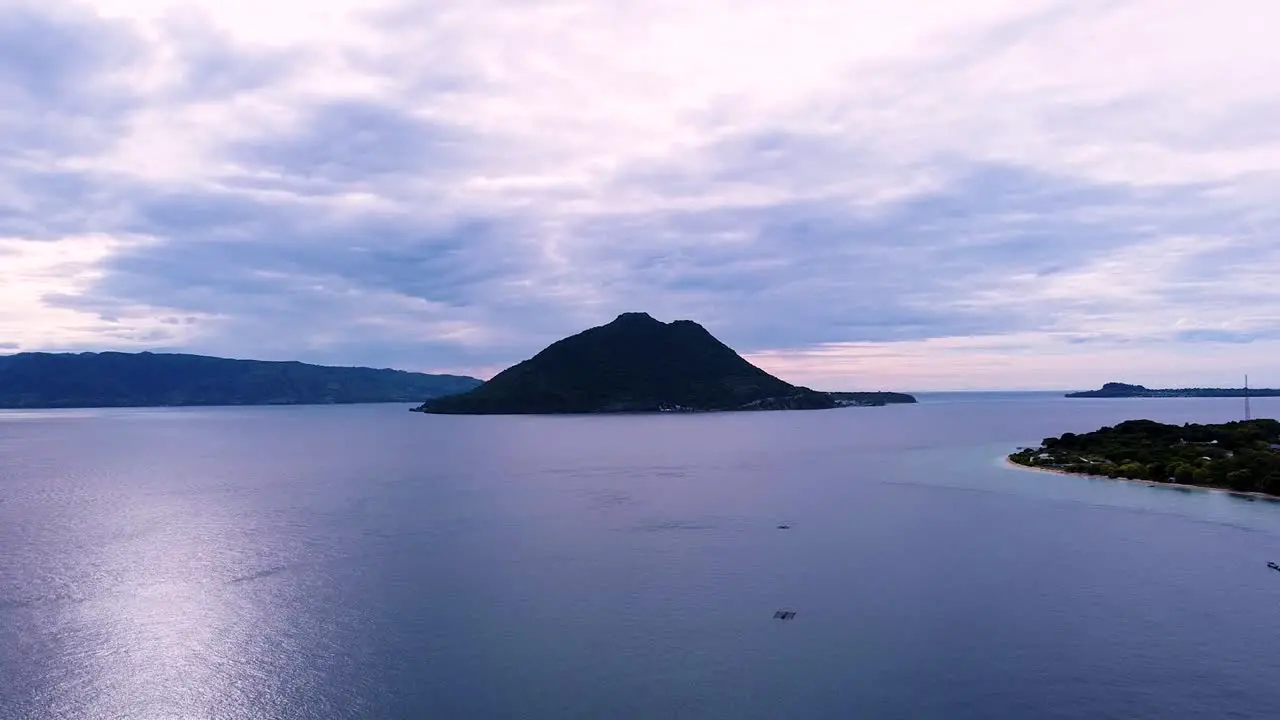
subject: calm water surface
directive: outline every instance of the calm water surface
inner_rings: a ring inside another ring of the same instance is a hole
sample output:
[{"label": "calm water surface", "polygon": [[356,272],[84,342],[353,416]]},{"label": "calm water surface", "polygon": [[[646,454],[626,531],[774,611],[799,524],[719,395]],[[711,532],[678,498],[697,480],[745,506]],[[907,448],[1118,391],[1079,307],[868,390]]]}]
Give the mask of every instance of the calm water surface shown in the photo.
[{"label": "calm water surface", "polygon": [[[1264,562],[1280,558],[1280,503],[1009,469],[999,457],[1020,444],[1135,417],[1181,422],[1234,420],[1242,408],[1233,400],[1070,400],[1041,395],[924,396],[920,406],[751,414],[602,417],[437,417],[408,413],[404,406],[0,412],[0,718],[1161,718],[1280,718],[1280,579]],[[1257,414],[1280,415],[1280,401],[1255,400]],[[772,619],[782,607],[798,613],[790,622]]]}]

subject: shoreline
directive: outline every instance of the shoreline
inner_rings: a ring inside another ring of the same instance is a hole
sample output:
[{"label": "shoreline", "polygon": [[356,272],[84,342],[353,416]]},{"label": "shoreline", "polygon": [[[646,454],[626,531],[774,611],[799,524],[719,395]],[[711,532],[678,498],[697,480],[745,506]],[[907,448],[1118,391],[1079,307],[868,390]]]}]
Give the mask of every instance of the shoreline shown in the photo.
[{"label": "shoreline", "polygon": [[1210,486],[1192,485],[1173,482],[1161,482],[1149,480],[1118,477],[1113,478],[1103,475],[1070,472],[1055,468],[1036,467],[1024,465],[1014,462],[1006,455],[1002,459],[1004,464],[1013,468],[1026,471],[1057,474],[1066,476],[1143,484],[1150,487],[1159,487],[1208,492],[1216,492],[1247,499],[1280,502],[1280,496],[1255,491],[1245,492]]}]

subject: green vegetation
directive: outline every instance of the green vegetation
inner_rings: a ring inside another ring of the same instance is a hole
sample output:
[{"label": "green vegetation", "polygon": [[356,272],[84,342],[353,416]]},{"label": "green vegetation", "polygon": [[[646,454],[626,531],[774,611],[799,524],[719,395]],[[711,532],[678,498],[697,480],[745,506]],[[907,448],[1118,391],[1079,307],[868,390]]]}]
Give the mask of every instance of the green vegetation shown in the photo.
[{"label": "green vegetation", "polygon": [[1056,438],[1045,438],[1040,448],[1023,448],[1008,457],[1012,462],[1029,467],[1057,470],[1071,473],[1184,484],[1280,495],[1280,423],[1272,418],[1211,425],[1189,424],[1179,426],[1144,420],[1128,421],[1090,433],[1080,435],[1068,433]]},{"label": "green vegetation", "polygon": [[384,369],[329,367],[292,362],[269,362],[177,354],[107,352],[71,354],[27,353],[0,357],[0,408],[126,407],[351,403],[376,402],[420,402],[424,398],[464,392],[480,385],[480,381],[469,377],[415,373]]},{"label": "green vegetation", "polygon": [[842,392],[828,392],[827,394],[841,404],[861,406],[881,406],[889,404],[912,404],[917,403],[917,399],[910,394],[894,392]]},{"label": "green vegetation", "polygon": [[748,410],[825,409],[860,403],[852,397],[843,399],[785,382],[750,364],[696,323],[686,320],[663,323],[644,313],[625,313],[607,325],[596,327],[554,343],[531,358],[507,369],[469,393],[427,401],[418,409],[424,412],[454,414],[523,414]]}]

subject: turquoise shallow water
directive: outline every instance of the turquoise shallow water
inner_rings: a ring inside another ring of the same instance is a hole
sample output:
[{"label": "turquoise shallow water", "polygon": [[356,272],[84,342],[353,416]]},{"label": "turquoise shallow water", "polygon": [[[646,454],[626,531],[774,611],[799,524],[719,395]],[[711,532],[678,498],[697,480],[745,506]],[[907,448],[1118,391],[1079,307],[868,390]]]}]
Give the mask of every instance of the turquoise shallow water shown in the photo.
[{"label": "turquoise shallow water", "polygon": [[[1043,437],[1138,417],[1181,422],[1235,419],[1239,401],[1199,399],[1098,401],[1004,394],[923,396],[921,405],[811,412],[674,416],[478,418],[418,415],[396,406],[1,412],[0,434],[0,718],[556,718],[577,717],[822,718],[1280,718],[1280,578],[1264,562],[1280,558],[1280,504],[1127,483],[1024,472],[1001,465],[1002,454]],[[1280,415],[1280,401],[1255,400],[1255,414]],[[788,622],[772,618],[783,607],[798,613]]]}]

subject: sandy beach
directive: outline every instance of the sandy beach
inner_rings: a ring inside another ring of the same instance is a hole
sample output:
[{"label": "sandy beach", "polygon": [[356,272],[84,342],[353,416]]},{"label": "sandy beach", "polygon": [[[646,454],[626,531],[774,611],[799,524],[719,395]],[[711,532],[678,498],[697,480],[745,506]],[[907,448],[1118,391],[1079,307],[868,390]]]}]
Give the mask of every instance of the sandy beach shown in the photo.
[{"label": "sandy beach", "polygon": [[1104,475],[1076,473],[1054,468],[1032,467],[1016,463],[1004,455],[1003,464],[1016,469],[1033,472],[1050,473],[1078,477],[1091,478],[1141,484],[1153,487],[1169,488],[1208,492],[1216,492],[1243,498],[1280,502],[1280,496],[1257,492],[1244,492],[1221,488],[1169,482],[1165,483],[1147,480],[1118,477],[1112,478]]}]

